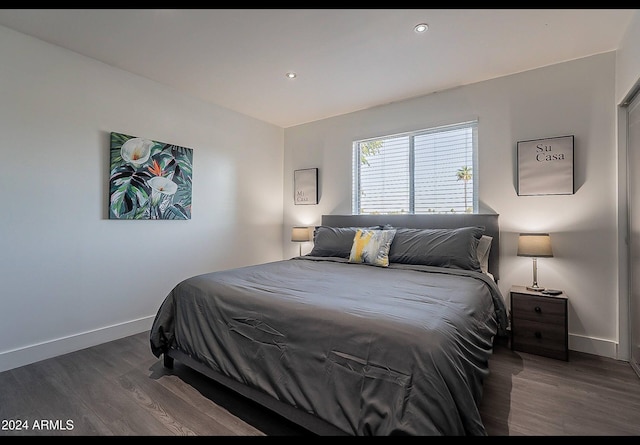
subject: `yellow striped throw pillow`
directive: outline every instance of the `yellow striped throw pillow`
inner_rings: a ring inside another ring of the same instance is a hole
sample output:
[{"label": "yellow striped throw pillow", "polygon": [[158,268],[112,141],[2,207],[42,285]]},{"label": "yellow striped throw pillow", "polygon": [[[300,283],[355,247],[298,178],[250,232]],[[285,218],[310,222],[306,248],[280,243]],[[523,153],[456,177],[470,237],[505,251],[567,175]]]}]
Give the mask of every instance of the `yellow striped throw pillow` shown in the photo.
[{"label": "yellow striped throw pillow", "polygon": [[396,233],[395,229],[374,230],[366,229],[358,229],[354,238],[349,258],[349,262],[354,263],[362,263],[385,267],[389,266],[389,259],[388,255],[391,244]]}]

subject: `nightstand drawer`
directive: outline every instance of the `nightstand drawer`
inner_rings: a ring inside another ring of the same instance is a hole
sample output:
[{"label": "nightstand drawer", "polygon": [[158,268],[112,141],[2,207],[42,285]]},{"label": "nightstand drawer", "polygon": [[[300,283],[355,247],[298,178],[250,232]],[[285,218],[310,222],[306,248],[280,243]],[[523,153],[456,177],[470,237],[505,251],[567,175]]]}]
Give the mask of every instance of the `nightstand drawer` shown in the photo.
[{"label": "nightstand drawer", "polygon": [[527,320],[536,321],[547,324],[554,324],[563,327],[565,322],[566,308],[565,300],[561,300],[547,297],[540,297],[516,293],[512,293],[511,298],[511,308],[512,316],[516,317],[520,320]]},{"label": "nightstand drawer", "polygon": [[566,344],[566,331],[564,325],[552,325],[526,320],[518,319],[516,328],[512,334],[512,349],[536,354],[559,359],[566,360],[567,353]]}]

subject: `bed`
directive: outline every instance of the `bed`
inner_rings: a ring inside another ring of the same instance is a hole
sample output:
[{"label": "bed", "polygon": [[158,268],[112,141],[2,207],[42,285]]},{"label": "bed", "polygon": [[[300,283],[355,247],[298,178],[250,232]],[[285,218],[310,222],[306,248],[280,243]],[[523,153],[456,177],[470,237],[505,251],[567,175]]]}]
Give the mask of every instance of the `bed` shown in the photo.
[{"label": "bed", "polygon": [[319,435],[487,435],[478,409],[495,339],[506,334],[508,321],[503,297],[497,286],[499,278],[499,236],[498,215],[489,214],[433,215],[325,215],[314,231],[314,246],[309,254],[300,257],[198,275],[179,282],[163,300],[149,333],[152,353],[164,359],[164,367],[172,368],[175,359]]}]

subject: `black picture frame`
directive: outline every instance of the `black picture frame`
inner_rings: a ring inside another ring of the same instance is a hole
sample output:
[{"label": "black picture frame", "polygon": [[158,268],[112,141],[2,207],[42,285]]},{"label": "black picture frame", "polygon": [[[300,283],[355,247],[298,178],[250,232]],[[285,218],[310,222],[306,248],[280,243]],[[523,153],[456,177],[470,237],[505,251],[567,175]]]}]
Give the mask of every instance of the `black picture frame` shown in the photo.
[{"label": "black picture frame", "polygon": [[521,141],[517,142],[517,196],[556,195],[569,195],[575,193],[574,170],[574,135]]},{"label": "black picture frame", "polygon": [[299,169],[294,171],[294,205],[314,205],[318,203],[318,168],[310,168],[306,169]]}]

